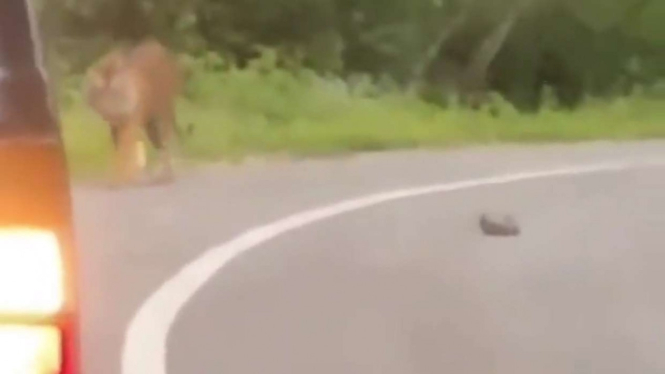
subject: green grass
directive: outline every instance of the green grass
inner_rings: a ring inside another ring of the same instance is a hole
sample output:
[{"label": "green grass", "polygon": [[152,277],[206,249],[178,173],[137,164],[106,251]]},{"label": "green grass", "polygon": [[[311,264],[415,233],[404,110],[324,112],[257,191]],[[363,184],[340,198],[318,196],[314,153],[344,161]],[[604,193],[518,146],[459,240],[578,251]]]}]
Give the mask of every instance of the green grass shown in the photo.
[{"label": "green grass", "polygon": [[[472,112],[454,107],[446,110],[397,94],[378,94],[372,86],[351,88],[343,82],[321,78],[310,74],[297,77],[283,71],[274,69],[267,72],[256,70],[237,70],[221,73],[196,73],[189,83],[186,97],[179,102],[178,111],[180,124],[194,124],[196,133],[183,144],[182,152],[189,159],[197,161],[237,161],[248,155],[292,154],[298,156],[335,154],[347,152],[425,147],[430,148],[510,142],[565,142],[606,139],[625,140],[665,137],[665,100],[645,97],[633,97],[607,102],[593,100],[574,112],[547,109],[533,115],[518,114],[506,104],[501,104],[501,115],[496,118],[482,112]],[[111,143],[106,125],[82,103],[78,94],[71,91],[62,113],[63,131],[70,163],[76,176],[96,175],[107,167]]]}]

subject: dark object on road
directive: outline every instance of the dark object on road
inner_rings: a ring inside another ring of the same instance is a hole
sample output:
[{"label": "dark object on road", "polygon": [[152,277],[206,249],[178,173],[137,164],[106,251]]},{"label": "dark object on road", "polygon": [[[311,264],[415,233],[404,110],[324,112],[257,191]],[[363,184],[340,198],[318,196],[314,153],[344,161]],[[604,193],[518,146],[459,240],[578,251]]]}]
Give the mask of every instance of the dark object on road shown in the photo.
[{"label": "dark object on road", "polygon": [[520,234],[520,229],[514,217],[510,215],[490,214],[483,214],[480,219],[480,227],[485,235],[494,236],[516,236]]}]

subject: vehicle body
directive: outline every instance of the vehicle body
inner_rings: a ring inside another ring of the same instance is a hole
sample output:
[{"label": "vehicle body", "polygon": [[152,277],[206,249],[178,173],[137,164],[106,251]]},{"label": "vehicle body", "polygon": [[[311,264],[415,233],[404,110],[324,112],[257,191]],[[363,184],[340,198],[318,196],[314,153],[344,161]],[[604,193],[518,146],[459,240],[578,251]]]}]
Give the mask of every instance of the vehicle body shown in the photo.
[{"label": "vehicle body", "polygon": [[29,0],[1,0],[0,5],[0,169],[2,173],[0,180],[0,373],[7,374],[79,374],[79,339],[76,267],[72,211],[68,170],[56,112],[50,99],[39,36]]}]

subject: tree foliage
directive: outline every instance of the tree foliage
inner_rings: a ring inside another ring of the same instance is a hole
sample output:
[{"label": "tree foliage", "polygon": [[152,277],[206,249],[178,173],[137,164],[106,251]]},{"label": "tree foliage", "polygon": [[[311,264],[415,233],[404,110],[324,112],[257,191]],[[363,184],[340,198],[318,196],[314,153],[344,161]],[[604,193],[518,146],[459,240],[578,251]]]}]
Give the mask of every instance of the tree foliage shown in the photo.
[{"label": "tree foliage", "polygon": [[563,106],[573,108],[587,95],[609,96],[627,94],[638,85],[655,85],[665,72],[665,2],[660,0],[283,0],[34,0],[40,13],[43,27],[65,70],[77,74],[113,44],[130,42],[148,35],[155,35],[176,51],[196,57],[218,55],[242,68],[268,48],[277,52],[278,65],[290,69],[308,68],[323,74],[334,74],[344,78],[364,74],[376,79],[389,79],[401,86],[440,102],[446,92],[454,92],[474,102],[490,91],[497,91],[522,110],[538,109],[544,87],[550,86]]}]

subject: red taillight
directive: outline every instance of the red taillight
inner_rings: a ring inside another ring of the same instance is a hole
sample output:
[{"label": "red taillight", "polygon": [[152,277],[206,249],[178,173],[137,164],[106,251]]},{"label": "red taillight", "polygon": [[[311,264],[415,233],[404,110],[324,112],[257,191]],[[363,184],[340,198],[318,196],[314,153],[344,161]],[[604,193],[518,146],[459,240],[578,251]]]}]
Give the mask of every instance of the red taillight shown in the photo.
[{"label": "red taillight", "polygon": [[[69,177],[57,119],[49,96],[36,17],[30,8],[31,0],[0,0],[0,237],[0,260],[7,261],[0,278],[0,374],[73,374],[79,374],[78,327],[78,309],[75,297],[76,273],[69,181]],[[35,367],[25,366],[23,362],[30,362],[32,357],[36,362]]]},{"label": "red taillight", "polygon": [[43,142],[21,141],[9,144],[0,144],[0,167],[10,179],[0,179],[0,374],[79,374],[78,327],[73,246],[73,237],[68,178],[61,149],[57,142]]},{"label": "red taillight", "polygon": [[12,228],[0,228],[0,311],[5,314],[22,315],[54,316],[61,312],[64,305],[65,292],[64,287],[64,276],[60,245],[55,233],[44,230],[16,227]]},{"label": "red taillight", "polygon": [[[62,370],[62,345],[61,328],[58,321],[63,314],[65,294],[61,250],[56,235],[49,231],[15,227],[17,228],[0,228],[0,313],[5,316],[5,324],[0,325],[0,373],[32,374],[57,373]],[[13,318],[17,323],[10,323]]]},{"label": "red taillight", "polygon": [[0,372],[4,374],[79,374],[78,362],[79,358],[76,319],[71,316],[64,315],[53,319],[34,320],[21,318],[10,318],[14,322],[0,324]]}]

